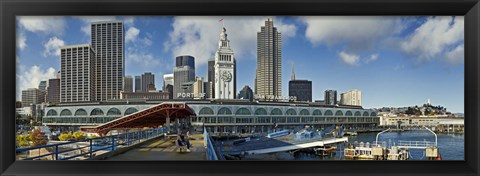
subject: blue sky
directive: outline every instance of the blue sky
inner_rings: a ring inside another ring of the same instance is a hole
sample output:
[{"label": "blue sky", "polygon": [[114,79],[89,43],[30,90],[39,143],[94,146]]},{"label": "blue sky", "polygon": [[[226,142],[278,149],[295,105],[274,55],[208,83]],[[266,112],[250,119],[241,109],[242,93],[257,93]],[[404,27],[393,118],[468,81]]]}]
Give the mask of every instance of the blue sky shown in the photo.
[{"label": "blue sky", "polygon": [[464,112],[464,26],[463,17],[444,16],[440,17],[319,17],[247,17],[213,16],[205,17],[135,16],[59,17],[17,17],[17,99],[20,100],[21,90],[38,86],[39,82],[53,77],[60,68],[59,46],[90,43],[89,23],[96,21],[121,20],[125,21],[125,44],[126,75],[139,75],[145,72],[154,72],[157,89],[161,88],[163,83],[162,74],[173,73],[174,57],[180,55],[193,55],[196,60],[196,75],[206,78],[206,62],[214,54],[222,25],[218,20],[223,18],[225,27],[237,60],[237,91],[245,85],[249,85],[253,90],[256,64],[256,34],[267,18],[273,19],[275,25],[282,34],[282,95],[288,95],[288,82],[291,76],[291,66],[295,64],[295,74],[297,79],[307,79],[313,81],[313,99],[322,101],[325,89],[336,89],[339,93],[354,89],[362,90],[363,107],[367,108],[416,105],[424,104],[429,97],[433,105],[441,105],[453,112]]}]

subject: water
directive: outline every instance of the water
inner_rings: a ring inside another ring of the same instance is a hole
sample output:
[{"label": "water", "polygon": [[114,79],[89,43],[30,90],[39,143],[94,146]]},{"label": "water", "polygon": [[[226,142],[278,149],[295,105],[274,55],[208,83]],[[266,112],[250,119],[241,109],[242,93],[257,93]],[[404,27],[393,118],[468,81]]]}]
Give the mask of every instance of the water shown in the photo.
[{"label": "water", "polygon": [[[442,157],[442,160],[464,160],[464,134],[437,134],[438,138],[438,143],[439,151]],[[427,131],[415,130],[410,131],[396,132],[388,132],[380,134],[379,141],[391,142],[391,144],[398,143],[399,140],[408,141],[425,141],[423,140],[434,142],[435,138],[433,134]],[[341,151],[334,157],[326,156],[328,157],[323,157],[305,153],[299,153],[295,154],[295,160],[331,160],[338,159],[342,158],[344,146],[342,145],[337,147],[337,150]],[[361,142],[366,142],[373,143],[376,139],[377,133],[359,133],[358,136],[349,136],[349,142],[352,143],[356,141]],[[409,160],[426,160],[426,157],[424,155],[424,149],[410,149],[411,156]]]}]

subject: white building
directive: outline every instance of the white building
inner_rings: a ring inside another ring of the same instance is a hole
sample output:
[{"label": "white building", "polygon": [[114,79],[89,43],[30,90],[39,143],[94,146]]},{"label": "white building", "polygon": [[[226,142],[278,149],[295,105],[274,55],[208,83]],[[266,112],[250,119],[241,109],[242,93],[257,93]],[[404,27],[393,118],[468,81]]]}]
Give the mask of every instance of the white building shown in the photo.
[{"label": "white building", "polygon": [[203,78],[201,77],[196,77],[196,79],[193,85],[193,98],[196,99],[202,99],[206,97],[205,95],[204,86]]},{"label": "white building", "polygon": [[28,116],[32,117],[32,107],[24,107],[20,108],[16,108],[16,112],[23,118],[30,117]]},{"label": "white building", "polygon": [[174,74],[172,73],[170,74],[164,74],[163,77],[164,82],[163,83],[163,90],[166,90],[166,86],[168,85],[172,85],[173,87],[174,83]]},{"label": "white building", "polygon": [[229,44],[230,41],[228,40],[225,28],[222,28],[220,35],[220,39],[218,44],[218,48],[215,54],[215,67],[214,65],[215,71],[215,99],[234,99],[235,95],[235,70],[234,71],[235,66],[235,62],[234,53]]},{"label": "white building", "polygon": [[354,89],[356,90],[351,90],[341,94],[341,98],[340,103],[342,105],[361,106],[362,106],[361,99],[361,92],[362,91]]}]

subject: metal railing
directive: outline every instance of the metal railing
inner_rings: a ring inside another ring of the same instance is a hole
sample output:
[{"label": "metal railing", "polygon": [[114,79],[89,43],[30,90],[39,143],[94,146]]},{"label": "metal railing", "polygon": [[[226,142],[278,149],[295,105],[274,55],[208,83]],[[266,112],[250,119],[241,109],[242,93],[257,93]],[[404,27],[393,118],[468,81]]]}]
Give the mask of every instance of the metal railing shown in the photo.
[{"label": "metal railing", "polygon": [[432,147],[436,147],[436,146],[435,142],[423,141],[398,141],[398,147],[415,148],[423,148]]},{"label": "metal railing", "polygon": [[213,145],[212,140],[207,131],[205,127],[204,130],[204,138],[205,142],[206,154],[207,160],[219,160],[216,152]]},{"label": "metal railing", "polygon": [[163,135],[168,131],[164,128],[157,128],[153,129],[149,129],[113,135],[101,137],[60,143],[24,148],[17,148],[16,151],[17,160],[80,160],[91,159],[98,154],[106,153],[117,150],[117,149],[130,146],[137,143],[157,137],[158,136]]}]

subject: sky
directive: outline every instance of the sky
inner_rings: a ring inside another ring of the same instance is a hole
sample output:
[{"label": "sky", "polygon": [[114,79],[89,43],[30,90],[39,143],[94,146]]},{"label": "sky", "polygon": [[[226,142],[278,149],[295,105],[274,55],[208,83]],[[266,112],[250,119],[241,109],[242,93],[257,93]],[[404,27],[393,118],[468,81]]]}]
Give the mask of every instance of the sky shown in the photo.
[{"label": "sky", "polygon": [[16,19],[17,100],[21,100],[21,90],[38,87],[40,81],[53,78],[60,69],[59,48],[66,45],[86,44],[90,43],[90,23],[98,21],[123,20],[125,25],[125,75],[140,75],[145,72],[152,72],[155,76],[156,89],[161,89],[163,85],[163,74],[173,73],[174,60],[176,56],[190,55],[195,57],[196,75],[206,78],[208,59],[213,57],[218,45],[222,25],[226,28],[229,40],[237,61],[237,91],[247,85],[254,89],[254,83],[256,64],[256,36],[268,18],[273,19],[274,25],[282,35],[282,96],[288,95],[288,84],[293,63],[296,79],[306,79],[312,81],[313,100],[323,100],[325,90],[332,89],[340,93],[355,89],[362,90],[362,104],[364,108],[399,107],[425,104],[429,98],[432,104],[446,107],[448,111],[455,113],[464,113],[464,16],[417,16],[367,16],[341,16],[247,16],[243,17],[225,16],[192,17],[184,16],[46,16],[29,17],[21,16]]}]

